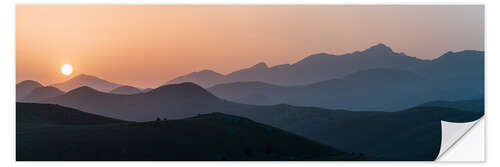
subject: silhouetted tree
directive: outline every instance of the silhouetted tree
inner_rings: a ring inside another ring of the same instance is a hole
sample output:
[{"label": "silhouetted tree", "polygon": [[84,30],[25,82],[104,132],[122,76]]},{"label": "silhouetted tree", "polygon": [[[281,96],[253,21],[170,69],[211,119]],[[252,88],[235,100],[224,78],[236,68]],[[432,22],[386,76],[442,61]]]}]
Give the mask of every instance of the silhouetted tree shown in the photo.
[{"label": "silhouetted tree", "polygon": [[161,121],[161,119],[162,118],[158,117],[157,116],[156,121]]}]

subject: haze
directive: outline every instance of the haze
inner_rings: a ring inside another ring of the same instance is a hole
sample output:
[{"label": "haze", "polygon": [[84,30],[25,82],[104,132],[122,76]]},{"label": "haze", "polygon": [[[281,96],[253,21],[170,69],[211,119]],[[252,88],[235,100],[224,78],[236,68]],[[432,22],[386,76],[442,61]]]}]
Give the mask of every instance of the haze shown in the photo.
[{"label": "haze", "polygon": [[[281,64],[294,63],[314,53],[325,52],[333,54],[341,54],[365,49],[378,43],[384,43],[397,52],[404,52],[408,55],[424,59],[436,58],[448,51],[475,50],[484,50],[484,6],[303,6],[142,6],[128,5],[118,6],[110,5],[88,6],[44,5],[17,5],[16,10],[16,82],[32,78],[46,85],[60,82],[82,73],[93,75],[113,82],[145,88],[156,87],[177,76],[205,69],[210,69],[224,74],[262,62],[271,66]],[[74,70],[72,75],[64,76],[59,71],[62,64],[71,64]]]}]

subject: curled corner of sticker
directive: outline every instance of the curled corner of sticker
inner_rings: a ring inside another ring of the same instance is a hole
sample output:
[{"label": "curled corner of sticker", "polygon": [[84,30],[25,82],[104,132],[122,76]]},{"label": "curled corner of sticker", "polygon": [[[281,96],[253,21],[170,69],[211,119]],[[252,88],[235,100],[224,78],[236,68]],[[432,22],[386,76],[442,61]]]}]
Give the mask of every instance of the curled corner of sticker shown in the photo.
[{"label": "curled corner of sticker", "polygon": [[462,123],[458,123],[443,121],[441,121],[441,145],[439,153],[436,159],[437,160],[451,148],[455,143],[459,141],[459,139],[467,133],[477,122],[481,120],[482,119],[479,119],[474,121]]}]

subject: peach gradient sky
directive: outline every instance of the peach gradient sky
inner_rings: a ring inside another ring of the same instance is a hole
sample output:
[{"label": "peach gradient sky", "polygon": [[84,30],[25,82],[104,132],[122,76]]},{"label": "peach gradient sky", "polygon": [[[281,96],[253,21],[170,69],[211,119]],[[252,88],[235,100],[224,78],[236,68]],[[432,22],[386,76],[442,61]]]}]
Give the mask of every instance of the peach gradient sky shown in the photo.
[{"label": "peach gradient sky", "polygon": [[[294,63],[311,54],[322,52],[341,54],[365,49],[378,43],[383,43],[391,47],[397,52],[404,52],[408,55],[426,59],[435,58],[448,51],[459,51],[467,49],[484,50],[484,6],[478,6],[160,6],[110,5],[88,6],[46,5],[17,5],[16,10],[16,82],[28,79],[36,80],[45,85],[63,81],[81,73],[92,75],[114,82],[141,87],[156,87],[177,76],[205,69],[210,69],[224,74],[262,62],[271,66],[279,64]],[[65,76],[60,73],[59,68],[66,63],[73,65],[74,71],[72,75]]]}]

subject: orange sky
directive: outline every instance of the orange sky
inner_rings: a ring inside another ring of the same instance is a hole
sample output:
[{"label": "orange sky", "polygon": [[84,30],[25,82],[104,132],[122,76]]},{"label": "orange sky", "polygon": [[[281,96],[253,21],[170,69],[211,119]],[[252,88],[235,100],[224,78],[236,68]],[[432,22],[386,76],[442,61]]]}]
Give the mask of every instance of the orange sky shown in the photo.
[{"label": "orange sky", "polygon": [[[426,59],[435,58],[448,51],[458,51],[466,49],[484,50],[484,6],[478,6],[160,6],[110,5],[88,6],[46,5],[17,5],[16,10],[16,82],[28,79],[36,80],[44,84],[50,84],[66,80],[80,73],[92,75],[114,82],[141,87],[156,87],[177,76],[205,69],[211,69],[224,74],[262,62],[272,65],[294,63],[311,54],[322,52],[341,54],[365,49],[378,43],[383,43],[391,47],[397,52],[404,52],[408,55]],[[74,71],[73,75],[63,76],[58,69],[65,63],[73,65]]]}]

